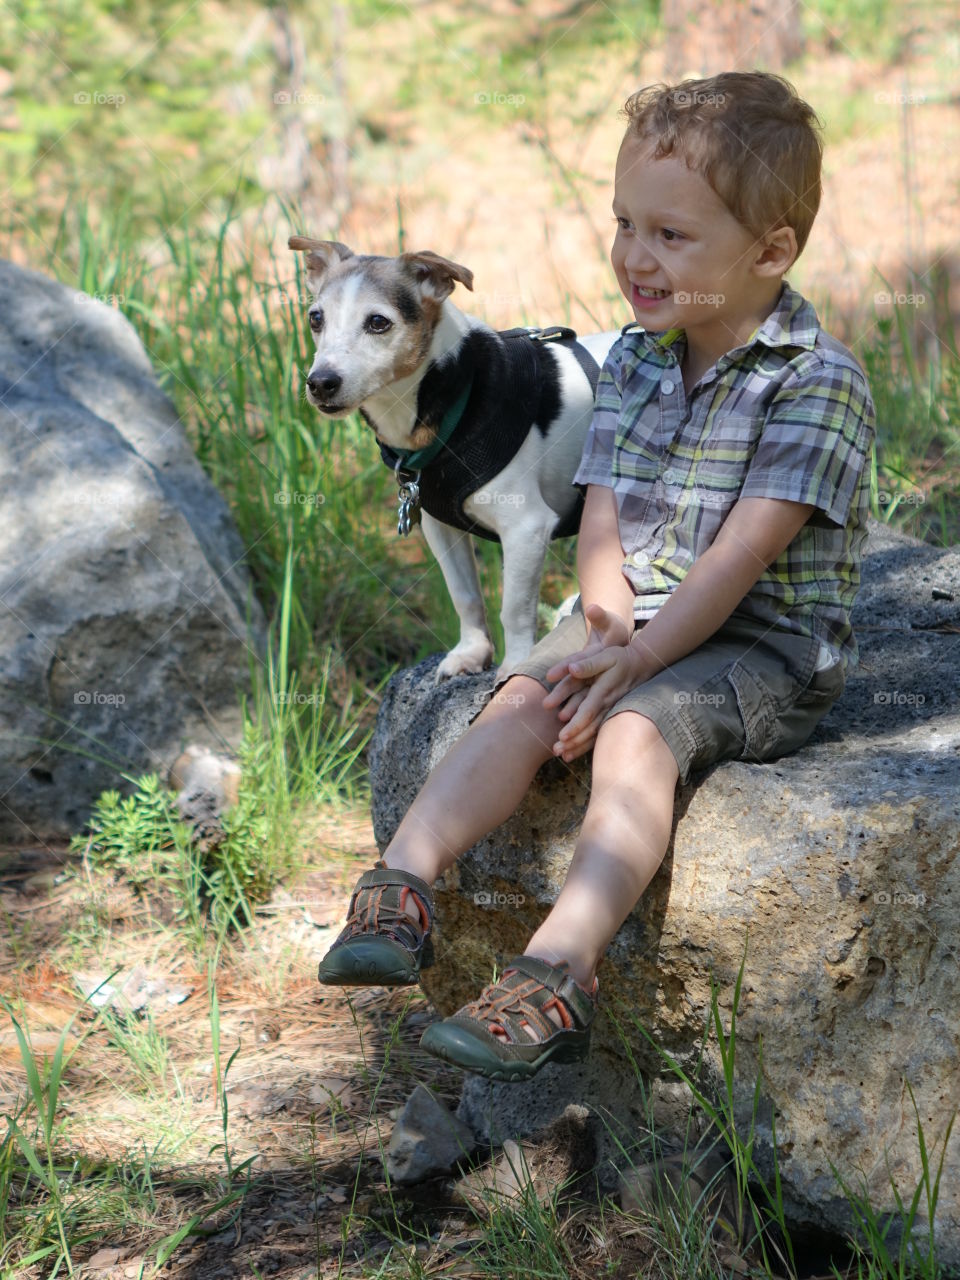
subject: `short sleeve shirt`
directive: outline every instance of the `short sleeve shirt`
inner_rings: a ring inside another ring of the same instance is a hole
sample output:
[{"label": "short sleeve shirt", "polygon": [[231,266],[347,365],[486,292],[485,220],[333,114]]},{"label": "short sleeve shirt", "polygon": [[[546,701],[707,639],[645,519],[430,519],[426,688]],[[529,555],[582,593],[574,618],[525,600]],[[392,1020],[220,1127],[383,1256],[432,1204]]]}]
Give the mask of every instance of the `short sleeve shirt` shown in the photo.
[{"label": "short sleeve shirt", "polygon": [[865,375],[850,351],[822,329],[814,307],[783,280],[777,305],[746,343],[724,354],[686,394],[680,370],[687,339],[682,328],[651,333],[635,323],[624,326],[601,368],[593,415],[574,483],[605,485],[616,491],[625,573],[635,592],[635,620],[652,618],[713,539],[740,497],[767,497],[812,504],[817,508],[781,556],[771,563],[734,612],[821,640],[821,666],[841,661],[844,676],[860,657],[849,616],[859,584],[870,492],[869,459],[875,436],[875,411]]}]

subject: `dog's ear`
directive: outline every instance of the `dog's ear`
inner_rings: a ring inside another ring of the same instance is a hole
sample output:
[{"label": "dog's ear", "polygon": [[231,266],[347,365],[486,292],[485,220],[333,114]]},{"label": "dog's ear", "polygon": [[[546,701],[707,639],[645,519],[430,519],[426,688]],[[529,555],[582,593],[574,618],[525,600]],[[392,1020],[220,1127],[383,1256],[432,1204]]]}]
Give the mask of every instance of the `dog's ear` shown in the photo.
[{"label": "dog's ear", "polygon": [[293,250],[306,251],[306,276],[308,285],[313,292],[317,293],[324,278],[332,266],[354,255],[350,248],[338,241],[322,241],[303,236],[293,235],[288,240],[288,247]]},{"label": "dog's ear", "polygon": [[399,260],[414,273],[420,285],[422,292],[428,293],[438,301],[442,301],[453,291],[456,281],[473,291],[473,273],[467,268],[430,251],[421,252],[400,254]]}]

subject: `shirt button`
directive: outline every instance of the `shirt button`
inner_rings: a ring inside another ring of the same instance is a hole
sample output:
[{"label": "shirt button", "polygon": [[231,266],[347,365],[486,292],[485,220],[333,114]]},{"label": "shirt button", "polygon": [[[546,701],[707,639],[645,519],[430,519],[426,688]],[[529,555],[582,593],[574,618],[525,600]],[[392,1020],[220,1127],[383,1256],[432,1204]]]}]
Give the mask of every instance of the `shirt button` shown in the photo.
[{"label": "shirt button", "polygon": [[631,559],[636,566],[644,566],[649,563],[649,555],[641,550],[632,554]]},{"label": "shirt button", "polygon": [[668,378],[663,380],[662,384],[662,390],[664,394],[671,395],[675,388],[675,383],[670,379]]},{"label": "shirt button", "polygon": [[672,484],[676,479],[676,473],[672,470],[669,469],[664,471],[662,479],[665,484]]}]

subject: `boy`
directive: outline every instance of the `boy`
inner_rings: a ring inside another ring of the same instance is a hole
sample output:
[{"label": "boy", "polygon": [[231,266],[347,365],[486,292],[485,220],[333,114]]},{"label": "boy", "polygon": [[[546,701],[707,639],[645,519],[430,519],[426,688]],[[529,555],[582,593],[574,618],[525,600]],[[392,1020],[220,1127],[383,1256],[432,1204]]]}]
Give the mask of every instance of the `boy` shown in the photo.
[{"label": "boy", "polygon": [[722,759],[772,760],[801,746],[840,694],[858,653],[849,619],[866,531],[874,409],[863,373],[850,352],[820,328],[814,309],[782,279],[803,249],[819,204],[821,149],[815,114],[784,79],[765,73],[730,73],[636,92],[624,105],[628,123],[616,165],[611,263],[638,323],[625,325],[604,364],[577,481],[588,485],[577,552],[578,604],[513,672],[500,674],[494,696],[430,775],[375,868],[361,876],[351,900],[349,922],[320,965],[320,981],[343,984],[414,982],[431,961],[432,883],[461,854],[515,811],[539,767],[553,755],[568,762],[593,749],[591,795],[571,866],[555,905],[525,949],[475,1001],[427,1029],[420,1044],[447,1061],[496,1079],[528,1079],[547,1062],[586,1057],[599,989],[595,971],[604,951],[656,872],[669,842],[677,781]]}]

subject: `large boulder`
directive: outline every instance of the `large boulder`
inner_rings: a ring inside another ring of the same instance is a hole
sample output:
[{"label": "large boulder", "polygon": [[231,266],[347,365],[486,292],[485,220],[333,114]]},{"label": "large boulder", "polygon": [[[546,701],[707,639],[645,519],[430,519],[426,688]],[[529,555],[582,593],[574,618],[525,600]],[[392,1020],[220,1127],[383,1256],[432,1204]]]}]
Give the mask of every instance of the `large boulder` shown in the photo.
[{"label": "large boulder", "polygon": [[[741,1132],[746,1135],[756,1079],[761,1077],[756,1156],[764,1176],[771,1176],[771,1115],[774,1110],[785,1201],[791,1220],[845,1230],[851,1219],[829,1162],[858,1190],[861,1172],[876,1211],[895,1211],[890,1175],[907,1202],[922,1173],[909,1082],[928,1144],[940,1143],[960,1094],[960,858],[960,548],[938,549],[871,523],[854,623],[862,658],[842,697],[799,752],[771,763],[723,762],[678,787],[671,844],[659,872],[616,936],[599,969],[601,1001],[589,1064],[546,1068],[528,1085],[493,1085],[469,1076],[459,1112],[482,1132],[528,1131],[573,1100],[627,1123],[641,1115],[637,1081],[612,1015],[616,1012],[643,1080],[664,1085],[672,1073],[632,1020],[641,1019],[659,1045],[694,1074],[715,978],[727,1023],[738,969],[747,950],[736,1035],[736,1106]],[[425,991],[445,1015],[473,997],[490,978],[491,965],[520,952],[556,898],[572,855],[588,793],[590,766],[588,757],[568,766],[553,760],[544,765],[517,814],[460,858],[437,884],[437,964],[422,975]],[[374,828],[382,851],[430,769],[463,731],[490,677],[466,676],[435,687],[436,656],[393,678],[382,704],[371,755]],[[936,1226],[943,1262],[960,1264],[960,1134],[948,1146]],[[699,1078],[708,1097],[722,1096],[722,1065],[711,1036]]]},{"label": "large boulder", "polygon": [[116,309],[40,274],[0,261],[0,496],[5,518],[0,532],[0,839],[61,838],[80,828],[103,787],[125,786],[120,772],[163,771],[189,740],[215,745],[238,740],[241,727],[238,689],[248,685],[250,659],[264,647],[264,621],[243,562],[244,550],[226,505],[194,457],[173,406],[157,385],[153,370],[133,327]]}]

